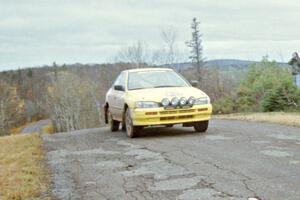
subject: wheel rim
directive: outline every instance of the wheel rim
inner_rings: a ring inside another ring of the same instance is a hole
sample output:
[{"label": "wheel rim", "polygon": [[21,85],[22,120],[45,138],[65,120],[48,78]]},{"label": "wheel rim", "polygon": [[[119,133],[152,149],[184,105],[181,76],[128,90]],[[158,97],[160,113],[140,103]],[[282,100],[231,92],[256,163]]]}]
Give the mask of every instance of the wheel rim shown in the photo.
[{"label": "wheel rim", "polygon": [[128,135],[130,136],[132,132],[132,123],[129,111],[127,109],[126,114],[126,130]]}]

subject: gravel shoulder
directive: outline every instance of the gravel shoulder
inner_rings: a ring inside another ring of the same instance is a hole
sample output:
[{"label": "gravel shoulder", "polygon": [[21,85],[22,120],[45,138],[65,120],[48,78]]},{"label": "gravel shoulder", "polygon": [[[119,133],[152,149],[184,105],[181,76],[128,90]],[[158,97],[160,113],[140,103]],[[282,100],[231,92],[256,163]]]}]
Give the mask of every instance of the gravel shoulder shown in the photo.
[{"label": "gravel shoulder", "polygon": [[192,128],[175,127],[171,128],[152,128],[146,129],[141,137],[134,139],[127,138],[124,132],[111,133],[108,128],[83,130],[70,133],[62,133],[43,136],[46,159],[50,167],[53,195],[59,199],[176,199],[180,200],[207,199],[217,200],[222,199],[246,199],[250,197],[258,197],[262,199],[280,200],[285,199],[295,200],[299,199],[300,193],[299,187],[300,183],[300,128],[263,123],[223,120],[212,120],[208,131],[204,134],[195,133]]}]

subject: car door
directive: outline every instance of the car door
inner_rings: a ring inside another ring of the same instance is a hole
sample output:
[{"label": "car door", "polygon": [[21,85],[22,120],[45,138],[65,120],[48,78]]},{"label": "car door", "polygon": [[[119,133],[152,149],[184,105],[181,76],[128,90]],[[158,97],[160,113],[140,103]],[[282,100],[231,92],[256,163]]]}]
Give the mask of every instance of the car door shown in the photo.
[{"label": "car door", "polygon": [[109,98],[110,102],[110,110],[114,118],[115,119],[120,121],[122,120],[122,116],[124,105],[125,86],[125,78],[126,73],[124,72],[122,72],[118,77],[114,83],[112,88],[111,89],[111,94]]}]

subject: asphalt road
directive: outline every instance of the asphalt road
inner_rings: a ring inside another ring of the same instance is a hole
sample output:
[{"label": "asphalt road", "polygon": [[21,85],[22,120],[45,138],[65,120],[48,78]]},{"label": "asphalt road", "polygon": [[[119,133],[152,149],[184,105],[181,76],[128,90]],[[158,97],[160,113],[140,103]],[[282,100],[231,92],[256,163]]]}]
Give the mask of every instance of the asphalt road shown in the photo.
[{"label": "asphalt road", "polygon": [[44,137],[44,147],[47,153],[46,158],[50,168],[53,194],[57,199],[107,199],[111,200],[130,199],[157,199],[200,200],[247,199],[253,197],[266,200],[300,200],[300,128],[261,123],[244,122],[238,121],[213,120],[210,125],[209,130],[204,134],[195,133],[192,128],[175,127],[171,128],[155,128],[145,129],[142,137],[131,139],[127,138],[123,132],[112,133],[106,128],[84,130],[70,133],[62,133]]},{"label": "asphalt road", "polygon": [[29,125],[22,129],[21,134],[39,133],[42,131],[43,126],[44,126],[50,123],[50,120],[39,120],[41,121],[37,121],[36,123],[33,123]]}]

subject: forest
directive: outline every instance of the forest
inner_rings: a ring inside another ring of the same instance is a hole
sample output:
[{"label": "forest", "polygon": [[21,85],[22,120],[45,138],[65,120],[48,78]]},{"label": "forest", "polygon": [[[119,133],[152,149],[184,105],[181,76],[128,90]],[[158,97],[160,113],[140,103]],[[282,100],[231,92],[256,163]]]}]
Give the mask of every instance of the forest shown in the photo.
[{"label": "forest", "polygon": [[[112,84],[117,75],[123,70],[136,67],[129,63],[102,64],[88,65],[77,64],[69,65],[58,65],[54,62],[53,65],[36,68],[21,69],[13,71],[0,72],[0,125],[1,135],[5,135],[10,134],[11,129],[27,123],[41,119],[51,119],[56,132],[62,132],[88,128],[97,127],[104,125],[102,105],[104,102],[106,92]],[[241,112],[294,111],[299,111],[300,101],[300,92],[293,84],[289,68],[278,65],[275,61],[270,61],[265,56],[260,63],[249,64],[248,70],[222,71],[213,66],[201,68],[201,78],[199,83],[199,87],[210,96],[213,104],[215,114],[234,113]],[[188,80],[194,80],[198,78],[197,72],[195,68],[188,68],[179,72]],[[158,67],[145,64],[140,67]]]}]

